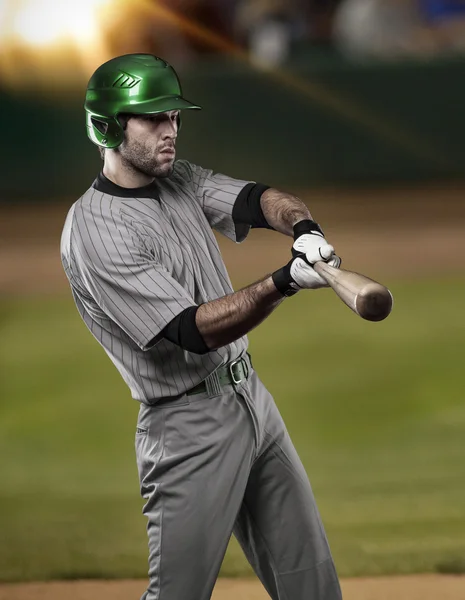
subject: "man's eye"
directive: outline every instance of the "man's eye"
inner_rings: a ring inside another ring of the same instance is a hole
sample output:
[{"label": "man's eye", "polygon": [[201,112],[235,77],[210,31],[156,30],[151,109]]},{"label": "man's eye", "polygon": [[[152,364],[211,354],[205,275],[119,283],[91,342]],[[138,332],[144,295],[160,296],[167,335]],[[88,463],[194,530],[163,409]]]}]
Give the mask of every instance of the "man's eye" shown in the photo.
[{"label": "man's eye", "polygon": [[163,121],[167,119],[171,119],[172,121],[176,121],[178,117],[178,115],[174,115],[170,117],[165,115],[162,115],[157,114],[153,115],[141,115],[142,120],[149,122],[158,123]]}]

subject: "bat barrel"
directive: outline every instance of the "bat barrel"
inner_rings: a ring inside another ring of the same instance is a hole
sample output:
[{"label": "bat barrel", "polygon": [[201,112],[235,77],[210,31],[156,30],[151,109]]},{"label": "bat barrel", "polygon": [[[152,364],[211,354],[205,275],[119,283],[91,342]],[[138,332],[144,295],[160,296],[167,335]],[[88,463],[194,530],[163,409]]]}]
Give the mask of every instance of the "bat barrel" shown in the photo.
[{"label": "bat barrel", "polygon": [[393,299],[392,295],[388,289],[377,283],[369,283],[355,296],[355,311],[363,318],[370,321],[380,321],[385,319],[390,313],[392,309]]},{"label": "bat barrel", "polygon": [[393,303],[393,299],[389,290],[381,284],[361,274],[354,272],[335,268],[324,262],[318,261],[313,266],[316,271],[323,277],[345,304],[361,317],[370,321],[380,321],[386,318],[390,314]]}]

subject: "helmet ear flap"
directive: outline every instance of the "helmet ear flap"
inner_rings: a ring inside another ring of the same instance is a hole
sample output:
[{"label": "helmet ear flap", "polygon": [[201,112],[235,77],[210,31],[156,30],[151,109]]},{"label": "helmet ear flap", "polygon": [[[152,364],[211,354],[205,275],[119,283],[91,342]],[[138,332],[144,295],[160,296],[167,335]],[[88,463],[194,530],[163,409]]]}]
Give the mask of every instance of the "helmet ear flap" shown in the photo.
[{"label": "helmet ear flap", "polygon": [[91,117],[91,122],[95,129],[96,128],[102,135],[106,135],[108,128],[108,123],[105,122],[100,120],[95,117]]},{"label": "helmet ear flap", "polygon": [[121,144],[124,138],[124,133],[123,128],[117,119],[113,117],[108,118],[87,114],[87,127],[89,136],[92,141],[99,146],[105,148],[116,148]]}]

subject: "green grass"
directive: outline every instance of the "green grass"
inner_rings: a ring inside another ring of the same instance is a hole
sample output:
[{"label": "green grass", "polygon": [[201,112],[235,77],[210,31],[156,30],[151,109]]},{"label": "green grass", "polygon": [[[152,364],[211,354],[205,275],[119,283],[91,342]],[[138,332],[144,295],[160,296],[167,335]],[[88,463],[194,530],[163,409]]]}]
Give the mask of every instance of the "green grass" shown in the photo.
[{"label": "green grass", "polygon": [[[392,315],[383,323],[365,323],[341,304],[330,290],[300,294],[286,302],[250,336],[254,365],[276,400],[311,479],[340,575],[422,572],[460,572],[465,570],[465,422],[463,345],[465,330],[463,311],[465,280],[403,282],[391,287],[396,301]],[[131,399],[115,368],[82,323],[70,298],[2,299],[0,309],[0,581],[84,577],[146,577],[147,567],[145,519],[142,515],[133,443],[138,404]],[[239,575],[251,572],[237,545],[232,542],[223,566],[223,575]]]}]

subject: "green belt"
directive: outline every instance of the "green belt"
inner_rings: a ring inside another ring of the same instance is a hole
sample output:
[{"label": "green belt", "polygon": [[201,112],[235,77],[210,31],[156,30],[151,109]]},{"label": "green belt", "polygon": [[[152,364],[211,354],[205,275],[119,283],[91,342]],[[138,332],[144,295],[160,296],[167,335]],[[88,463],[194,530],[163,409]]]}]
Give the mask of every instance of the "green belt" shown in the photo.
[{"label": "green belt", "polygon": [[[238,384],[247,379],[249,372],[249,366],[246,360],[242,358],[240,358],[225,365],[220,366],[215,372],[218,377],[220,385],[234,384]],[[187,395],[191,395],[201,393],[207,391],[206,383],[203,381],[187,392]]]}]

